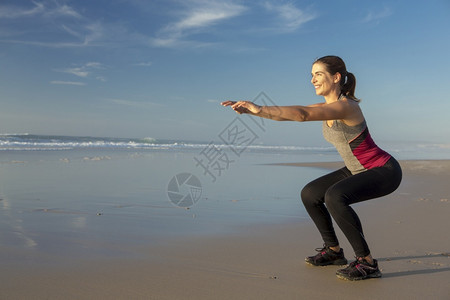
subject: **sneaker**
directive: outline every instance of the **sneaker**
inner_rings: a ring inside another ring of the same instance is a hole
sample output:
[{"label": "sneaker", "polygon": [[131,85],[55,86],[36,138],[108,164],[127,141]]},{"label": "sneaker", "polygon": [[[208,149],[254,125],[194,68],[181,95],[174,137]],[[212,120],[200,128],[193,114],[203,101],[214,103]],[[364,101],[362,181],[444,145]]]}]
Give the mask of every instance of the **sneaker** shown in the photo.
[{"label": "sneaker", "polygon": [[343,250],[342,247],[338,253],[334,251],[328,247],[324,246],[324,248],[318,248],[315,250],[319,253],[314,256],[310,256],[305,258],[306,263],[316,266],[337,265],[343,265],[347,264],[347,260],[344,256]]},{"label": "sneaker", "polygon": [[378,263],[376,259],[373,260],[373,264],[368,263],[365,259],[361,258],[357,258],[354,262],[350,263],[347,267],[336,272],[337,277],[346,280],[356,281],[357,280],[362,280],[372,278],[378,278],[382,276],[382,274],[378,267]]},{"label": "sneaker", "polygon": [[359,263],[358,259],[354,261],[349,264],[346,268],[337,270],[336,274],[339,275],[343,274],[347,274],[352,270],[353,270],[358,263]]}]

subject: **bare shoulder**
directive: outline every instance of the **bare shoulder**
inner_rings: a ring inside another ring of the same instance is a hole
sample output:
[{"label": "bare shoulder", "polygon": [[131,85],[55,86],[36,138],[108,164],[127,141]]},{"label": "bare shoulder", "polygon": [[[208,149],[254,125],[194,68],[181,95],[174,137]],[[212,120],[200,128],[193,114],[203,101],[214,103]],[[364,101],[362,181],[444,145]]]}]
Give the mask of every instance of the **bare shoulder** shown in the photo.
[{"label": "bare shoulder", "polygon": [[323,103],[319,103],[308,105],[308,107],[318,107],[322,106],[326,104],[324,101]]},{"label": "bare shoulder", "polygon": [[343,97],[343,98],[336,102],[333,103],[341,107],[346,110],[355,112],[359,112],[361,111],[359,103],[359,101],[357,100],[345,97]]},{"label": "bare shoulder", "polygon": [[359,105],[360,101],[359,99],[349,97],[345,96],[341,97],[339,101],[345,103],[354,104]]},{"label": "bare shoulder", "polygon": [[346,97],[345,97],[339,101],[344,106],[345,106],[348,112],[347,117],[341,120],[346,124],[350,126],[354,126],[361,123],[363,120],[364,122],[364,117],[361,109],[359,105],[359,100]]},{"label": "bare shoulder", "polygon": [[360,101],[361,100],[354,98],[344,97],[339,101],[341,102],[351,106],[359,107]]}]

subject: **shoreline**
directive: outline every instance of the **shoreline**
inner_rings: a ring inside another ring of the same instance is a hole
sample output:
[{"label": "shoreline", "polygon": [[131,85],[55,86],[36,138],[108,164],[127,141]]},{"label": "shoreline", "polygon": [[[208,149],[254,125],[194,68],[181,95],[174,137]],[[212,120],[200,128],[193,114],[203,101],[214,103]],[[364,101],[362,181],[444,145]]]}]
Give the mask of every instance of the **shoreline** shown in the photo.
[{"label": "shoreline", "polygon": [[[404,169],[410,171],[424,170],[427,167],[435,168],[438,171],[447,171],[446,168],[450,168],[450,159],[421,159],[413,160],[407,159],[409,160],[398,160],[403,170]],[[263,165],[299,167],[308,167],[326,169],[333,169],[343,167],[344,163],[341,161],[332,161],[328,162],[297,162],[275,163],[268,163]]]},{"label": "shoreline", "polygon": [[[73,299],[85,298],[94,299],[299,299],[323,299],[331,297],[347,299],[420,299],[431,296],[435,299],[448,299],[450,292],[447,279],[450,274],[450,241],[448,236],[450,205],[450,160],[408,160],[400,161],[404,174],[403,182],[397,191],[385,197],[353,205],[361,219],[372,253],[379,261],[384,277],[360,282],[348,282],[336,278],[335,272],[339,267],[311,267],[304,263],[304,256],[315,254],[313,249],[322,245],[320,237],[311,220],[300,218],[280,224],[239,225],[236,232],[209,236],[191,236],[169,239],[157,245],[140,245],[134,250],[141,255],[118,259],[113,257],[98,260],[66,259],[65,264],[50,266],[33,264],[31,257],[28,266],[22,263],[20,267],[6,264],[0,277],[1,283],[0,298],[11,299],[33,298],[38,299],[56,298]],[[322,163],[278,163],[269,165],[322,168],[331,169],[342,166],[343,162],[326,162]],[[350,245],[337,227],[337,233],[347,258],[351,262],[353,254]]]}]

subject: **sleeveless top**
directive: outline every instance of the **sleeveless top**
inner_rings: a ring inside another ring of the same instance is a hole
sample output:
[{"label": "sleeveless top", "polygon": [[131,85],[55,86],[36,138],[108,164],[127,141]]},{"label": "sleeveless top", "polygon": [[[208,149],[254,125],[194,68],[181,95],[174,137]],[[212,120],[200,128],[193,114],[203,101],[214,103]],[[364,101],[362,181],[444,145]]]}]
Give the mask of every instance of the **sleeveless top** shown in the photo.
[{"label": "sleeveless top", "polygon": [[350,170],[352,174],[357,174],[376,167],[384,166],[387,161],[391,158],[391,155],[379,148],[372,139],[365,121],[355,126],[349,126],[339,120],[334,120],[332,127],[328,126],[327,121],[323,121],[323,134],[325,139],[336,147],[346,166]]}]

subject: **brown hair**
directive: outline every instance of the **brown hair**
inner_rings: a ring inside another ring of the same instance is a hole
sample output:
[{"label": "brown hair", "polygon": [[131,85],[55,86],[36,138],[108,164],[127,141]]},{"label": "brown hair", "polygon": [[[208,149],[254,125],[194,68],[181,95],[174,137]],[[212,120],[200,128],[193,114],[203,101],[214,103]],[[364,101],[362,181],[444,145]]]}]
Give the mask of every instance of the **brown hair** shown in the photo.
[{"label": "brown hair", "polygon": [[341,94],[355,100],[359,100],[354,95],[356,84],[356,79],[353,73],[347,72],[346,67],[344,61],[340,57],[336,56],[325,56],[316,60],[314,63],[320,63],[324,64],[328,72],[333,75],[337,73],[341,74],[340,86],[341,88]]}]

